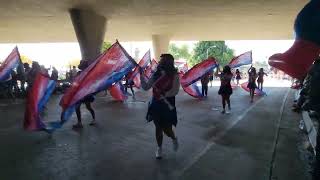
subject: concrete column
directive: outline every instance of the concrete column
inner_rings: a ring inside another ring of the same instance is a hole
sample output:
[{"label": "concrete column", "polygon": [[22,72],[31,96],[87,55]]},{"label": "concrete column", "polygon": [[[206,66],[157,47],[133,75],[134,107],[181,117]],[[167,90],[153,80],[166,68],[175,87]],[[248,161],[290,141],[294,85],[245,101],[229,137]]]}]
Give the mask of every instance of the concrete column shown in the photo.
[{"label": "concrete column", "polygon": [[168,49],[170,41],[170,36],[168,35],[162,35],[164,34],[158,35],[158,34],[156,35],[152,35],[152,39],[153,47],[155,58],[157,60],[159,60],[160,55],[164,53],[168,53]]},{"label": "concrete column", "polygon": [[93,11],[89,10],[71,9],[69,11],[70,15],[74,28],[80,47],[82,56],[82,59],[91,61],[95,59],[96,57],[100,55],[101,47],[104,40],[104,38],[106,27],[106,18],[103,16],[97,14]]}]

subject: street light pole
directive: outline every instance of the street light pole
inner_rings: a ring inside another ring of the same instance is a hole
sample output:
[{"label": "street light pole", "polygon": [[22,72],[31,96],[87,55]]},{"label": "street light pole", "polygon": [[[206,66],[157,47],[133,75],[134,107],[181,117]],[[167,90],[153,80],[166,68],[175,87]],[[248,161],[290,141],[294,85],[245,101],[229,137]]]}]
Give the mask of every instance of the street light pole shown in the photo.
[{"label": "street light pole", "polygon": [[206,52],[207,56],[208,59],[209,57],[208,52],[209,54],[209,49],[218,47],[215,45],[210,47],[209,47]]}]

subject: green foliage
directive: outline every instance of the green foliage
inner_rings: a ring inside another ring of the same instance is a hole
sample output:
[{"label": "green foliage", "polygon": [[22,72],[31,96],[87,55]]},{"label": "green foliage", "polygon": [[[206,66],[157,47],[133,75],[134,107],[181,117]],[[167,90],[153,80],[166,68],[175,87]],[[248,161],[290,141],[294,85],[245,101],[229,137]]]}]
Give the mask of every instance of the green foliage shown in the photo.
[{"label": "green foliage", "polygon": [[194,54],[193,57],[188,63],[192,66],[206,59],[207,59],[207,51],[209,57],[211,56],[215,58],[221,66],[227,65],[229,62],[234,56],[234,51],[228,47],[226,46],[225,41],[199,41],[195,46],[194,50]]},{"label": "green foliage", "polygon": [[103,52],[112,46],[113,45],[109,42],[103,42],[103,44],[101,48],[101,52]]},{"label": "green foliage", "polygon": [[192,55],[189,51],[189,50],[187,45],[183,45],[180,47],[179,47],[174,44],[170,44],[169,47],[169,53],[173,55],[173,56],[176,60],[179,59],[186,59],[188,61],[191,59]]}]

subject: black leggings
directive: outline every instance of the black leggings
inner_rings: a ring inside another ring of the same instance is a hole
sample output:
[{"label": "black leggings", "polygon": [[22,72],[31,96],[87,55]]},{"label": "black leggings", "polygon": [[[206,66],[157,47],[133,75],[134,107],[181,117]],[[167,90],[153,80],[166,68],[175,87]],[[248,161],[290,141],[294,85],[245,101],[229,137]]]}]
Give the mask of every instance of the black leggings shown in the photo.
[{"label": "black leggings", "polygon": [[202,96],[207,96],[208,90],[208,85],[202,85]]},{"label": "black leggings", "polygon": [[128,85],[126,85],[125,88],[125,92],[127,93],[128,86],[129,86],[129,87],[131,91],[133,96],[135,96],[134,90],[133,89],[133,85]]},{"label": "black leggings", "polygon": [[162,145],[163,139],[163,133],[164,133],[169,137],[174,140],[175,138],[176,140],[175,134],[172,128],[173,127],[166,127],[164,128],[160,126],[157,122],[158,121],[153,121],[155,125],[156,133],[156,138],[158,146],[159,147],[163,146]]},{"label": "black leggings", "polygon": [[228,104],[228,108],[231,109],[230,99],[230,95],[228,94],[221,94],[222,100],[223,109],[225,109],[226,104]]},{"label": "black leggings", "polygon": [[[90,102],[85,102],[83,103],[87,106],[86,107],[91,114],[94,121],[95,119],[95,113],[92,107]],[[81,111],[80,107],[81,109],[81,104],[79,104],[76,108],[76,113],[78,121],[78,123],[81,123],[82,119],[81,118]]]}]

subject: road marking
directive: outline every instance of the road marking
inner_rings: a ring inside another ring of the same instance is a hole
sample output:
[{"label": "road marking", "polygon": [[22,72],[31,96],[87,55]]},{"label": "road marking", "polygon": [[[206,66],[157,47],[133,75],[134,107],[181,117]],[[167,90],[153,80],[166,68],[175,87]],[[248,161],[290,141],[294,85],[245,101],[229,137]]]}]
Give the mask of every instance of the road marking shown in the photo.
[{"label": "road marking", "polygon": [[221,138],[239,122],[246,116],[248,112],[252,110],[257,104],[264,100],[265,97],[263,97],[256,101],[247,109],[230,124],[228,126],[225,130],[213,137],[208,140],[211,142],[208,142],[205,148],[197,154],[188,162],[186,164],[183,169],[174,173],[175,176],[178,177],[182,176],[186,170],[187,170],[201,158],[214,144],[215,146],[215,141]]}]

